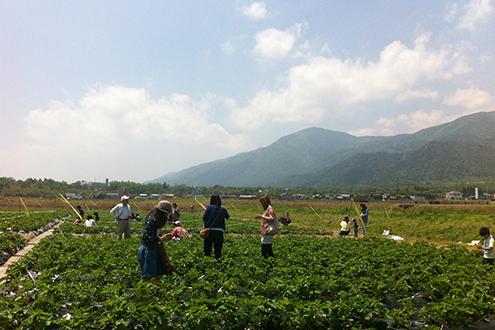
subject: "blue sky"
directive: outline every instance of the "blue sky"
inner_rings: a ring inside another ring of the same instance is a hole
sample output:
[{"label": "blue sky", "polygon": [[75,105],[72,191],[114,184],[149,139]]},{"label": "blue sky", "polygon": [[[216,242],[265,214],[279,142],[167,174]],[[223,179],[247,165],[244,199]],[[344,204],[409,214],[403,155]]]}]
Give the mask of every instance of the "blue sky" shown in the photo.
[{"label": "blue sky", "polygon": [[0,1],[0,109],[3,123],[0,138],[0,176],[53,178],[70,181],[116,179],[141,181],[190,166],[270,144],[278,138],[307,127],[316,126],[361,135],[390,135],[412,132],[449,121],[469,113],[495,110],[495,4],[493,0],[435,1],[73,1]]}]

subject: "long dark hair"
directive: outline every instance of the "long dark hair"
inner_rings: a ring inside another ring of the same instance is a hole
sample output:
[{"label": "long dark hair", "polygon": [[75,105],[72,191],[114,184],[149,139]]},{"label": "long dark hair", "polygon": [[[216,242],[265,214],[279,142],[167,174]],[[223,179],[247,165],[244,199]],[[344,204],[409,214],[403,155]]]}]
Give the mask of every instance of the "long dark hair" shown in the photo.
[{"label": "long dark hair", "polygon": [[271,201],[268,195],[266,195],[262,197],[259,200],[259,201],[264,209],[265,211],[268,207],[268,206],[272,205],[271,202]]},{"label": "long dark hair", "polygon": [[222,205],[222,201],[220,195],[216,194],[212,194],[214,195],[211,195],[210,200],[210,205],[215,205],[220,206]]}]

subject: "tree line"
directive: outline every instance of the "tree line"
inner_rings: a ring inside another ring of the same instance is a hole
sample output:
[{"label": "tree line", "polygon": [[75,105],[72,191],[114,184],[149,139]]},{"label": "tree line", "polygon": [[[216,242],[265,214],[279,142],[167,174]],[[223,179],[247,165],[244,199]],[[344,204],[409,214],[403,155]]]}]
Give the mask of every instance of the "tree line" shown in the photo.
[{"label": "tree line", "polygon": [[310,197],[317,194],[324,198],[325,194],[329,195],[347,194],[360,195],[374,199],[380,199],[382,193],[406,196],[415,195],[433,199],[437,196],[451,190],[459,191],[466,195],[474,195],[474,187],[479,187],[481,193],[495,193],[495,180],[489,180],[482,182],[438,182],[404,183],[399,187],[392,185],[367,185],[320,187],[292,187],[288,188],[274,187],[225,187],[221,186],[203,187],[194,187],[183,185],[170,185],[166,183],[140,183],[129,181],[111,181],[107,183],[78,181],[71,183],[64,181],[58,181],[48,178],[41,179],[31,178],[24,180],[19,180],[9,177],[0,177],[0,195],[5,196],[39,197],[50,198],[55,197],[59,193],[77,193],[86,198],[100,198],[106,193],[128,194],[134,196],[141,194],[160,194],[171,193],[177,196],[198,195],[208,195],[212,193],[219,193],[223,195],[238,195],[243,194],[258,195],[267,193],[275,197],[284,193],[293,194],[304,194]]}]

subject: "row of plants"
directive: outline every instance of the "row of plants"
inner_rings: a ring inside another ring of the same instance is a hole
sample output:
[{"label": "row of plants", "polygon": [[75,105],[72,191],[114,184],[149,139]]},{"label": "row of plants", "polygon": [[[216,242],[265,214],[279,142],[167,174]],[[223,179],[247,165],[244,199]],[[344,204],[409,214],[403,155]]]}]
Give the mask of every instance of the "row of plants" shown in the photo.
[{"label": "row of plants", "polygon": [[13,231],[22,233],[35,232],[39,230],[43,231],[43,228],[54,221],[55,219],[60,218],[66,216],[68,212],[61,210],[63,211],[49,212],[44,212],[32,213],[28,215],[23,213],[16,213],[8,214],[7,216],[3,215],[0,218],[0,230],[5,231]]},{"label": "row of plants", "polygon": [[26,240],[22,237],[16,233],[10,232],[0,232],[0,265],[4,264],[8,259],[20,249],[25,246]]},{"label": "row of plants", "polygon": [[44,240],[27,256],[13,266],[0,292],[0,328],[106,328],[135,329],[163,328],[180,329],[291,329],[402,328],[452,326],[465,324],[487,317],[495,311],[495,280],[492,267],[481,264],[481,255],[456,246],[446,249],[439,249],[422,242],[411,244],[378,239],[347,240],[343,239],[315,239],[299,237],[277,237],[274,242],[275,258],[265,259],[260,256],[259,240],[254,237],[227,236],[224,246],[224,255],[220,261],[202,256],[202,241],[198,238],[166,242],[176,273],[157,282],[140,282],[136,258],[139,241],[138,237],[120,241],[107,236],[76,237],[72,235],[56,234]]}]

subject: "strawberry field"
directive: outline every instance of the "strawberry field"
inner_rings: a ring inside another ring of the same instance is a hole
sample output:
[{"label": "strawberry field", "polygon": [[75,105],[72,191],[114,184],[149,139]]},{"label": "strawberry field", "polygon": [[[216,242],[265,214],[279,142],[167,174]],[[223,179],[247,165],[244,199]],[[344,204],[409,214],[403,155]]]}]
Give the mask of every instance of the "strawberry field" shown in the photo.
[{"label": "strawberry field", "polygon": [[44,240],[26,257],[14,265],[0,292],[0,327],[41,328],[148,328],[152,327],[182,329],[201,328],[254,329],[271,328],[389,328],[457,325],[486,317],[495,311],[495,282],[492,269],[480,263],[480,256],[458,247],[439,249],[424,243],[402,244],[381,239],[343,240],[332,239],[277,238],[274,247],[277,258],[266,260],[260,257],[258,239],[253,237],[227,237],[224,249],[224,258],[219,262],[202,256],[202,241],[198,238],[166,243],[177,273],[158,282],[140,282],[136,259],[138,239],[119,241],[107,235],[86,237],[58,234]]},{"label": "strawberry field", "polygon": [[[372,211],[368,237],[357,239],[335,238],[339,219],[350,210],[341,205],[311,209],[303,205],[278,204],[279,215],[289,211],[293,220],[274,241],[275,258],[265,260],[260,256],[259,223],[252,218],[259,210],[255,204],[242,204],[229,207],[230,216],[221,262],[203,256],[202,240],[196,235],[188,239],[166,242],[176,273],[157,282],[141,282],[136,257],[143,221],[133,221],[130,240],[118,241],[115,236],[116,224],[105,209],[100,211],[101,219],[95,227],[76,226],[68,217],[56,230],[56,234],[44,239],[29,253],[11,266],[0,287],[0,328],[42,329],[47,328],[99,328],[140,329],[159,328],[182,329],[340,329],[345,328],[412,329],[454,327],[494,317],[495,311],[495,280],[493,268],[481,264],[481,252],[468,250],[457,242],[459,235],[466,240],[477,238],[477,227],[482,225],[493,226],[492,207],[473,209],[416,208],[412,210],[380,209]],[[14,252],[27,241],[18,233],[25,231],[36,232],[52,222],[54,217],[69,214],[66,210],[34,213],[28,217],[17,211],[1,213],[5,233],[0,234],[0,250]],[[196,234],[201,227],[201,210],[185,210],[180,220],[190,233]],[[382,238],[381,231],[386,228],[390,229],[415,243],[399,243]],[[424,241],[417,241],[418,236],[443,245],[450,244],[449,248],[439,248]]]}]

